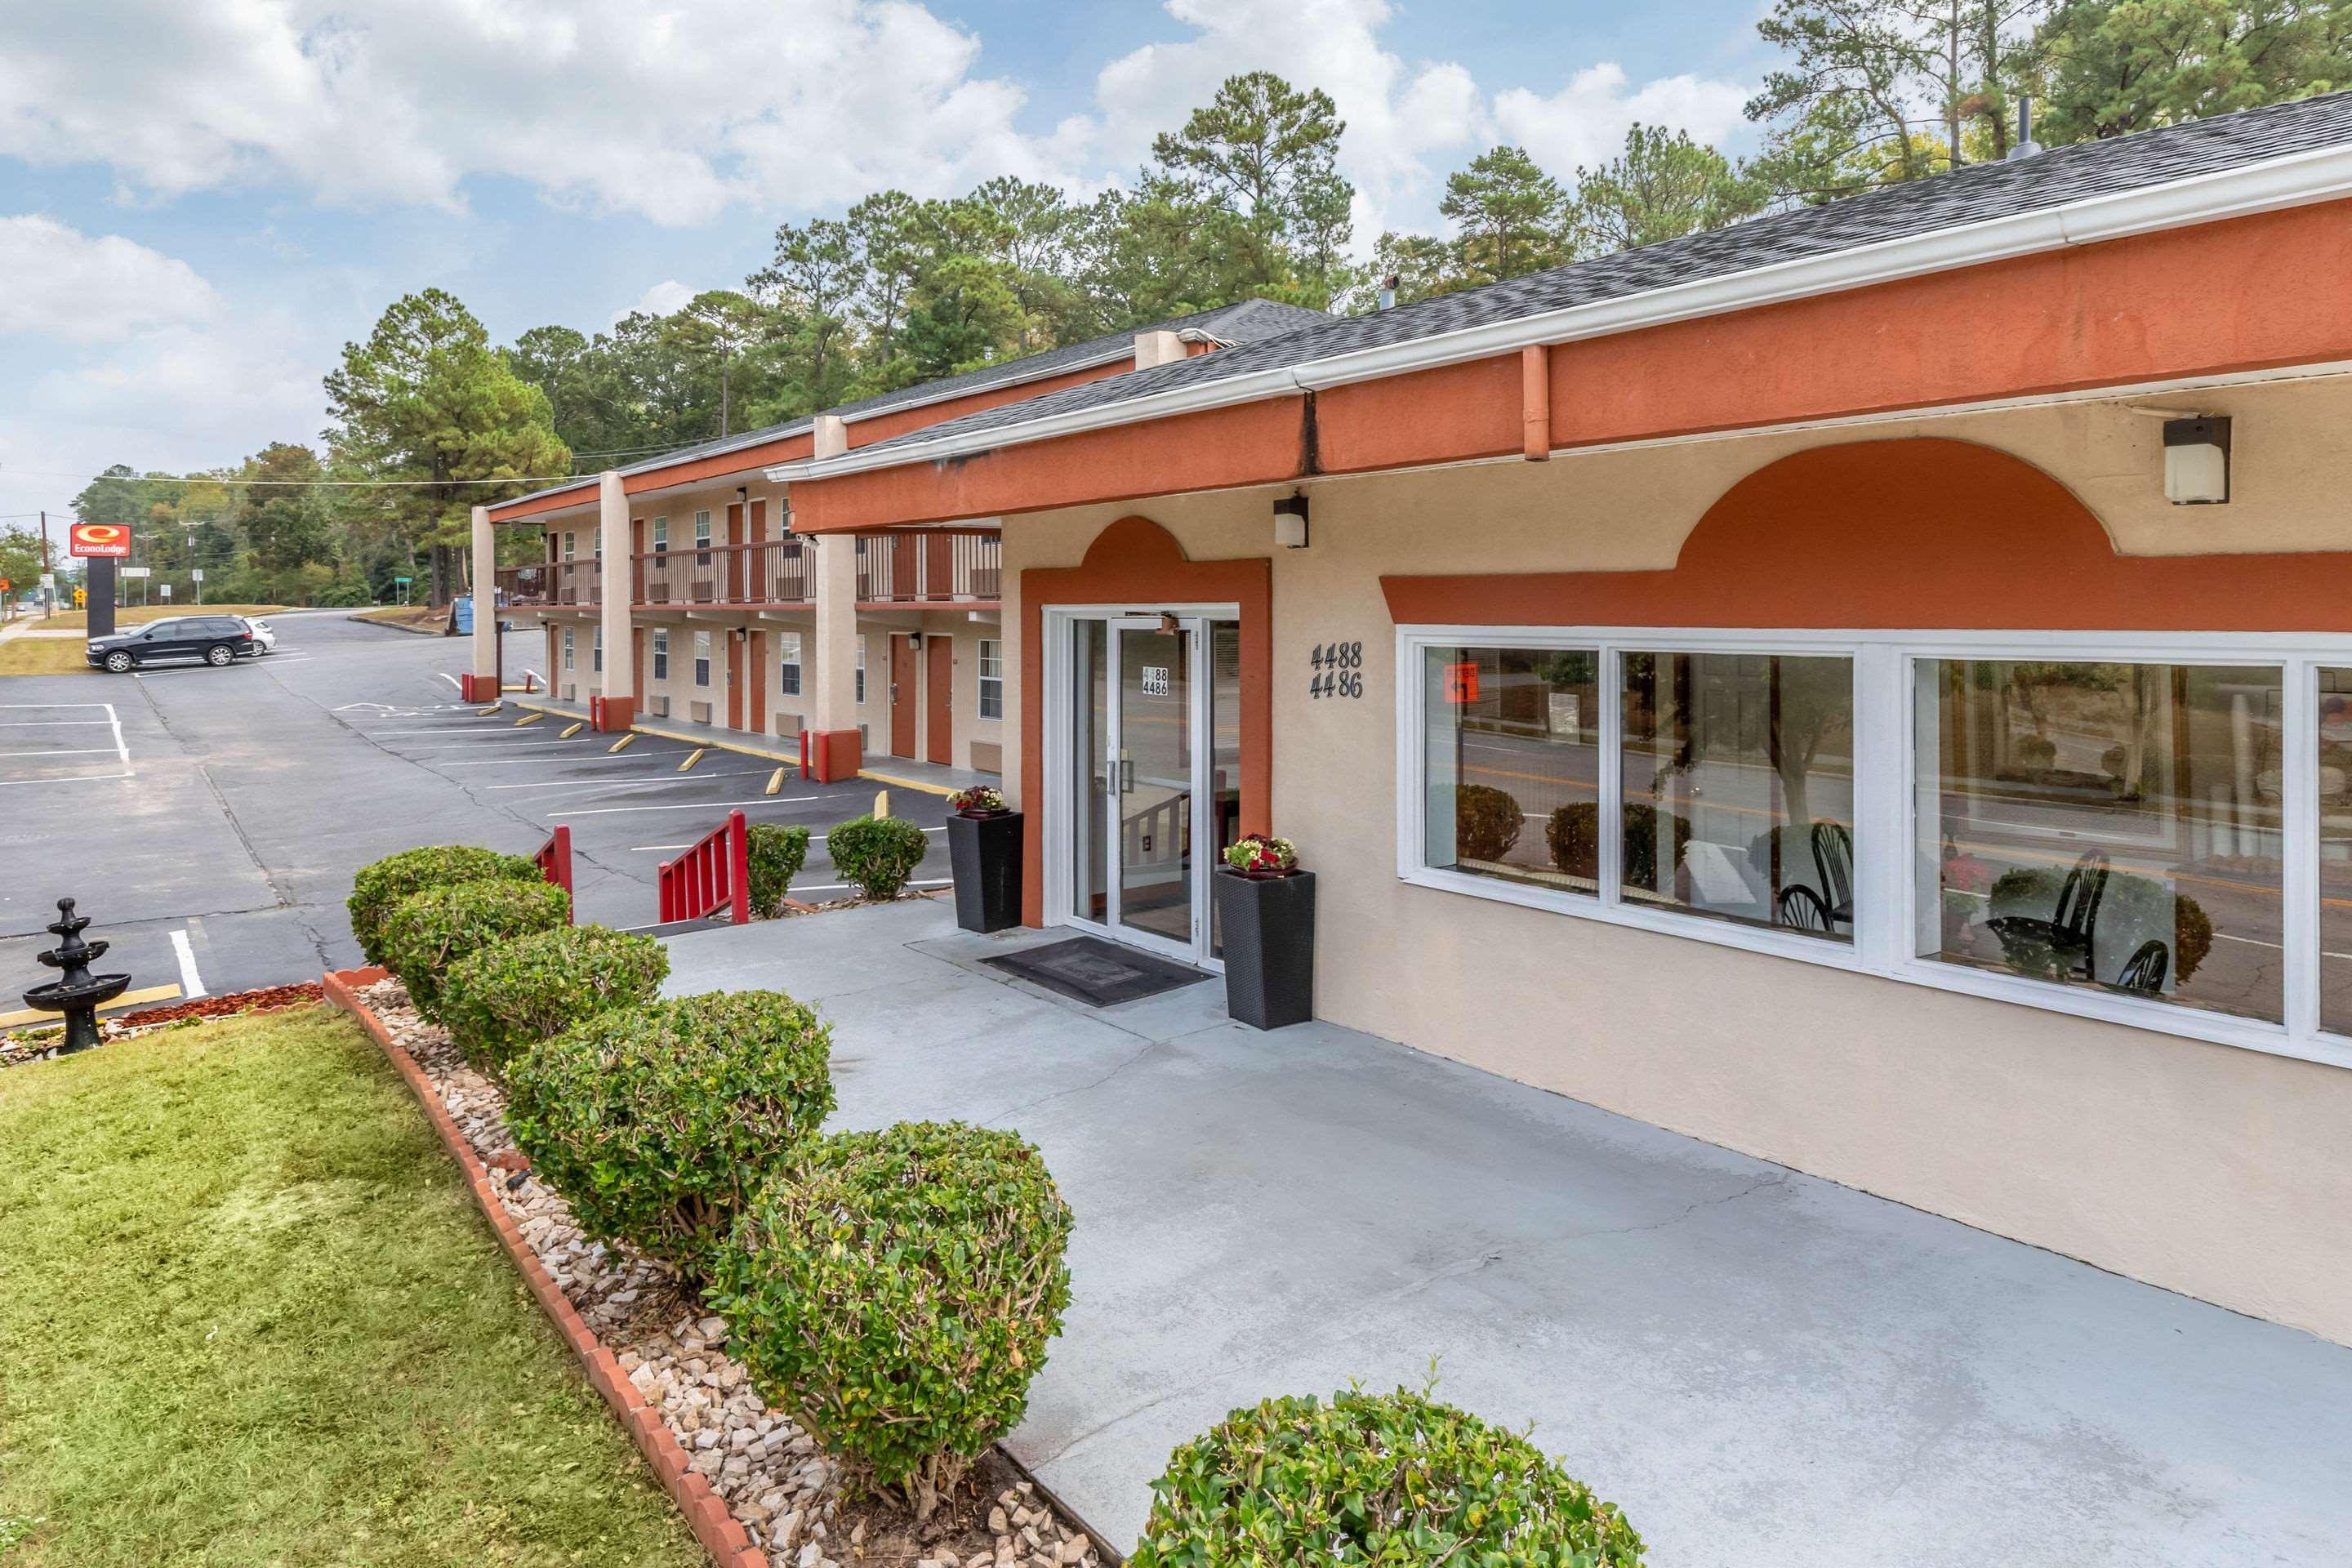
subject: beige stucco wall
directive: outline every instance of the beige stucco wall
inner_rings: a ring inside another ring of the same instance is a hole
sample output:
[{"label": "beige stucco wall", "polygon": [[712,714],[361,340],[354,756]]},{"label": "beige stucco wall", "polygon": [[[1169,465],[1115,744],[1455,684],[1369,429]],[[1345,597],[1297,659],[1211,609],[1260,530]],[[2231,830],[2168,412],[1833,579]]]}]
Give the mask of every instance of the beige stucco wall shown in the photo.
[{"label": "beige stucco wall", "polygon": [[[1665,568],[1707,505],[1741,477],[1790,451],[1833,441],[1928,434],[1982,442],[2033,461],[2074,489],[2126,552],[2352,548],[2352,393],[2336,384],[2201,395],[2181,405],[2236,415],[2236,498],[2228,509],[2173,509],[2160,499],[2159,420],[2102,405],[2024,412],[1313,483],[1313,548],[1272,551],[1266,490],[1232,492],[1009,518],[1005,532],[1007,655],[1017,670],[1020,570],[1076,563],[1104,524],[1134,511],[1169,527],[1194,559],[1272,555],[1274,574],[1274,820],[1318,870],[1324,907],[1351,910],[1346,939],[1318,944],[1318,1012],[1324,1017],[2352,1344],[2352,1072],[1401,883],[1396,875],[1392,626],[1377,582],[1381,573]],[[1332,639],[1364,643],[1366,691],[1360,702],[1307,699],[1308,649]],[[1018,786],[1018,681],[1008,693],[1007,781]]]}]

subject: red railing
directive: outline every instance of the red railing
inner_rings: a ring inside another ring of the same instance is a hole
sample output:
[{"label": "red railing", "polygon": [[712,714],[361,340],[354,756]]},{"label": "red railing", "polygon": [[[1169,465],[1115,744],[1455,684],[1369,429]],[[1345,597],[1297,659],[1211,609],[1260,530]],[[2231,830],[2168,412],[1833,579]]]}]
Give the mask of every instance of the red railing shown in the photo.
[{"label": "red railing", "polygon": [[672,860],[660,865],[657,875],[658,919],[663,923],[703,919],[729,908],[734,924],[749,921],[748,826],[741,810],[730,812],[727,822]]},{"label": "red railing", "polygon": [[[533,858],[544,879],[566,892],[568,901],[573,895],[571,837],[568,826],[558,826]],[[572,912],[567,904],[567,923],[572,923]]]},{"label": "red railing", "polygon": [[994,530],[977,531],[936,528],[857,535],[857,600],[862,604],[988,604],[1001,601],[1001,535]]},{"label": "red railing", "polygon": [[812,603],[814,588],[802,540],[791,539],[757,543],[672,549],[640,554],[634,558],[635,603],[645,605],[804,605]]}]

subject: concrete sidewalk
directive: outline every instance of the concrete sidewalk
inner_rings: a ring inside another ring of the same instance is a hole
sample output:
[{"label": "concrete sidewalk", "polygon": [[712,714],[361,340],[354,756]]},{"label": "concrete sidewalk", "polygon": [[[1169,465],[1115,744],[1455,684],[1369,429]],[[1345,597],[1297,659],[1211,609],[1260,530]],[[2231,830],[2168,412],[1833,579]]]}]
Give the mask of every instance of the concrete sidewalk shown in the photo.
[{"label": "concrete sidewalk", "polygon": [[950,1116],[1015,1127],[1040,1145],[1078,1218],[1070,1257],[1076,1299],[1011,1447],[1114,1543],[1134,1541],[1170,1449],[1234,1408],[1271,1394],[1421,1383],[1436,1357],[1441,1397],[1516,1426],[1626,1510],[1660,1564],[1841,1568],[2352,1563],[2352,1351],[1374,1038],[1319,1024],[1264,1035],[1229,1023],[1213,984],[1097,1013],[977,965],[980,958],[1051,936],[960,934],[947,906],[927,900],[673,939],[670,993],[775,986],[818,1004],[835,1026],[836,1129]]}]

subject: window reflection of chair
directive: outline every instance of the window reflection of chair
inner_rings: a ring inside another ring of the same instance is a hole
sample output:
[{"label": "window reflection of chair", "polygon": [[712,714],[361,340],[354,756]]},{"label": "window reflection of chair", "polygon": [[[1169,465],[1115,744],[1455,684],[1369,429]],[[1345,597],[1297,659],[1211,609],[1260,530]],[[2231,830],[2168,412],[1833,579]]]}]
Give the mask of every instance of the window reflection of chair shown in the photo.
[{"label": "window reflection of chair", "polygon": [[2118,975],[2116,988],[2127,992],[2154,995],[2162,994],[2169,965],[2169,950],[2160,939],[2150,939],[2143,943],[2126,963]]},{"label": "window reflection of chair", "polygon": [[1833,820],[1814,821],[1811,832],[1811,849],[1822,883],[1819,896],[1832,923],[1851,926],[1853,920],[1852,866],[1853,859],[1852,835],[1846,825]]},{"label": "window reflection of chair", "polygon": [[1782,889],[1777,901],[1777,924],[1788,928],[1827,934],[1832,932],[1834,918],[1831,908],[1814,889],[1801,883]]},{"label": "window reflection of chair", "polygon": [[2093,951],[2097,916],[2111,870],[2105,853],[2093,850],[2081,857],[2064,878],[2051,918],[2017,915],[1998,916],[1985,922],[2002,943],[2004,953],[2014,967],[2061,977],[2079,968],[2084,979],[2095,981]]}]

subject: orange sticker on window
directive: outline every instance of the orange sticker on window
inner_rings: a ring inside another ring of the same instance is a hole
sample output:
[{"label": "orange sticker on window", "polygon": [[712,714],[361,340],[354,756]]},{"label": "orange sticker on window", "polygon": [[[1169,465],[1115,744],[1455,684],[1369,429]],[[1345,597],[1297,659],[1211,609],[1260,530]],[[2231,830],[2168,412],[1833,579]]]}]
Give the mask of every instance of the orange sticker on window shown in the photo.
[{"label": "orange sticker on window", "polygon": [[1444,679],[1445,700],[1450,704],[1462,705],[1475,702],[1478,700],[1479,685],[1479,667],[1474,662],[1461,662],[1446,665]]}]

